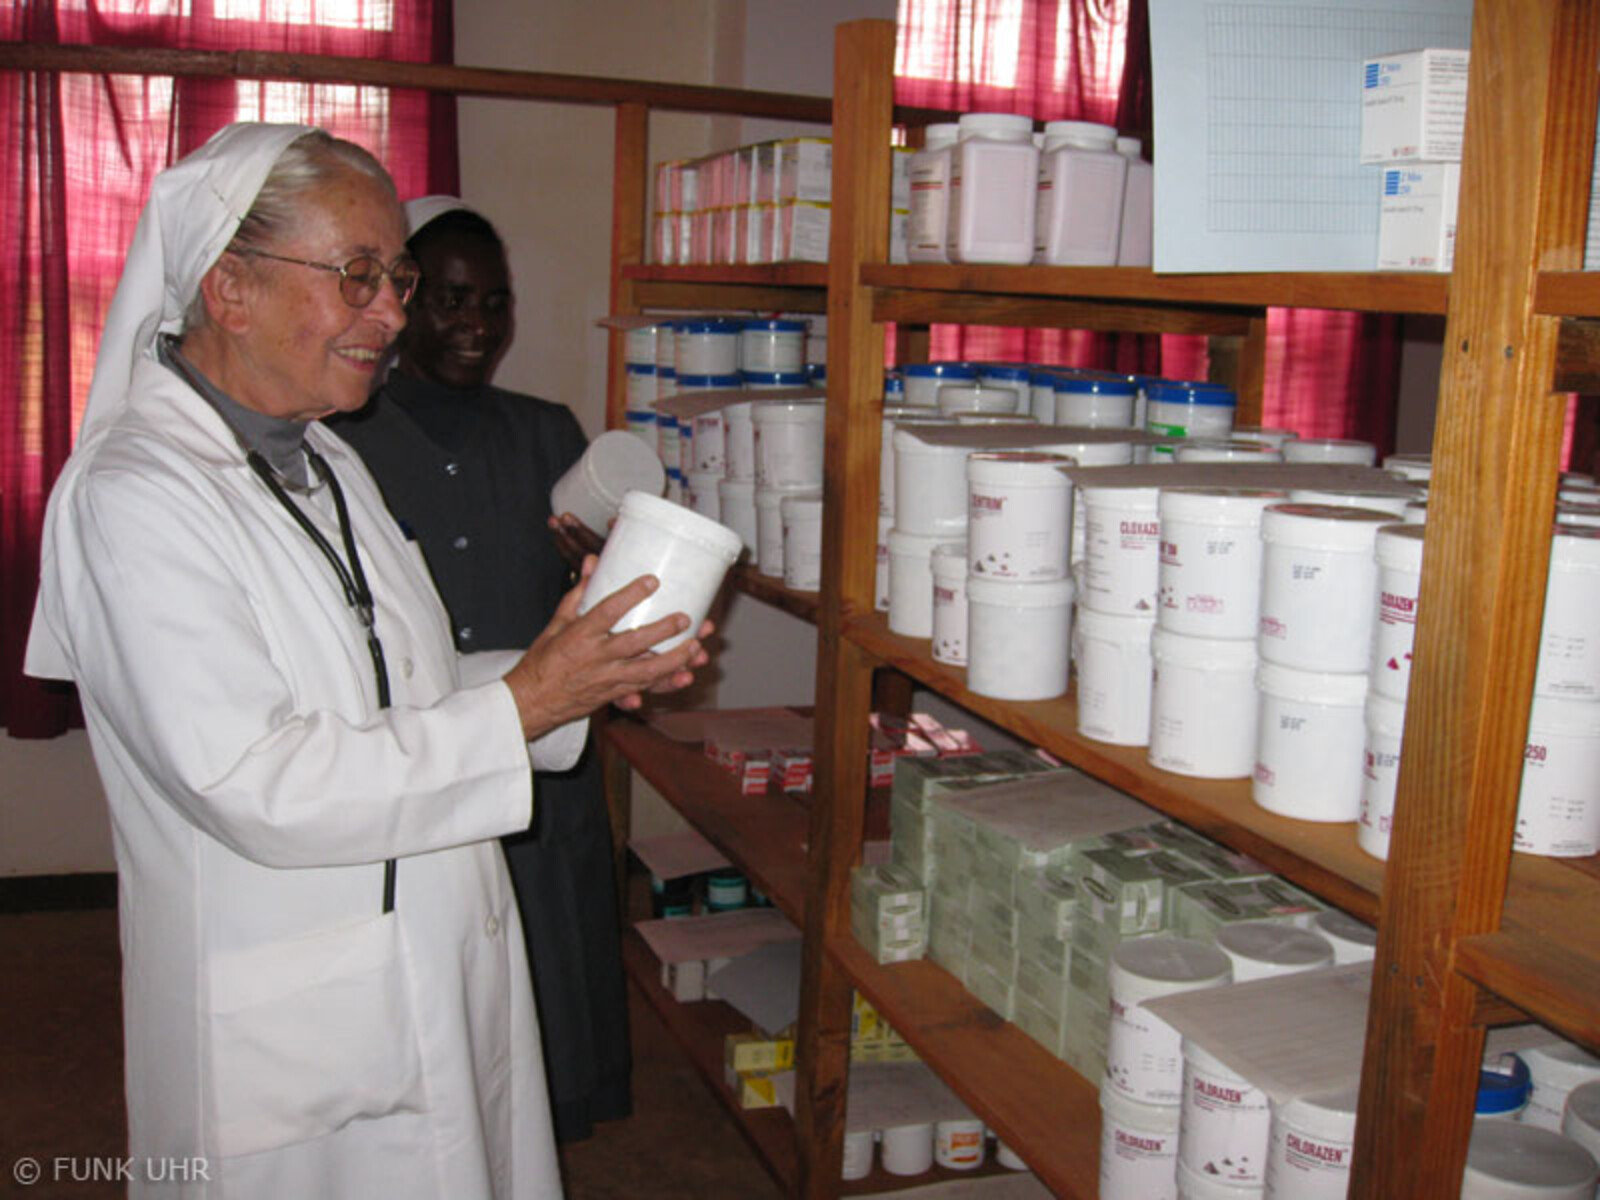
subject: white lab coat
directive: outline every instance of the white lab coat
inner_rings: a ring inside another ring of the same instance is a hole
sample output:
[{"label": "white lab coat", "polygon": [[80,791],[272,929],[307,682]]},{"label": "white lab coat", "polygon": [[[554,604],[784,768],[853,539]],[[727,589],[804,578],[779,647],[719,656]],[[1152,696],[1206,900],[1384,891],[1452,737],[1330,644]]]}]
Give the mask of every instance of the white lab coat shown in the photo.
[{"label": "white lab coat", "polygon": [[[496,838],[530,823],[530,755],[509,690],[499,680],[464,688],[444,614],[416,548],[403,537],[358,458],[319,424],[307,433],[342,482],[377,610],[394,705],[380,712],[365,636],[323,557],[254,476],[223,420],[178,377],[146,355],[135,364],[126,405],[81,444],[51,497],[30,671],[76,678],[112,816],[120,883],[130,1145],[137,1196],[534,1198],[560,1195],[537,1027],[516,906]],[[201,1159],[210,1182],[140,1185],[144,1162]],[[296,497],[335,547],[343,548],[327,489]],[[383,859],[399,858],[396,911],[380,916]]]}]

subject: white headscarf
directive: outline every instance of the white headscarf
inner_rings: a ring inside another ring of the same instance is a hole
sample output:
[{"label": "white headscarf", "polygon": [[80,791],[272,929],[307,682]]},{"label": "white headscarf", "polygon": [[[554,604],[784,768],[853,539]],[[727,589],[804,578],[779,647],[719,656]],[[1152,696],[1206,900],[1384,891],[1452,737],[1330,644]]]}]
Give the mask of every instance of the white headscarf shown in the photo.
[{"label": "white headscarf", "polygon": [[157,175],[138,223],[106,320],[79,437],[80,443],[114,419],[126,401],[134,367],[140,356],[153,354],[158,333],[180,331],[184,312],[199,290],[201,279],[230,243],[276,161],[292,141],[313,130],[309,126],[238,122],[219,131],[199,149]]},{"label": "white headscarf", "polygon": [[440,194],[416,198],[406,202],[403,206],[408,226],[408,236],[413,236],[434,220],[452,211],[466,211],[482,216],[458,197]]}]

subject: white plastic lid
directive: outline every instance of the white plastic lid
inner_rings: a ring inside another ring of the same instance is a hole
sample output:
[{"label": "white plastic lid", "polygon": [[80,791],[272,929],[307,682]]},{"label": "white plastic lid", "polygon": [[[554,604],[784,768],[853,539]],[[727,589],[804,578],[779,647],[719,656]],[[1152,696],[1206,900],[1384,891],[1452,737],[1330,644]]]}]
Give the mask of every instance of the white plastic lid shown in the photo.
[{"label": "white plastic lid", "polygon": [[1406,480],[1425,482],[1431,478],[1431,454],[1390,454],[1381,461],[1383,469]]},{"label": "white plastic lid", "polygon": [[1375,461],[1376,447],[1371,443],[1358,440],[1325,438],[1309,439],[1301,438],[1285,444],[1284,449],[1286,461],[1297,462],[1353,462],[1359,459]]},{"label": "white plastic lid", "polygon": [[1030,117],[1006,113],[980,113],[961,114],[958,124],[960,138],[979,137],[992,137],[1020,141],[1031,141],[1033,130],[1033,121]]},{"label": "white plastic lid", "polygon": [[1224,438],[1189,438],[1175,444],[1174,457],[1178,462],[1241,462],[1252,463],[1281,461],[1281,451],[1268,443],[1245,439],[1236,440]]},{"label": "white plastic lid", "polygon": [[1377,527],[1394,522],[1394,514],[1377,510],[1347,506],[1291,503],[1270,505],[1263,513],[1261,531],[1263,541],[1309,547],[1345,550],[1373,550]]},{"label": "white plastic lid", "polygon": [[1004,580],[973,577],[968,579],[967,590],[969,604],[988,605],[1024,609],[1067,607],[1072,603],[1075,589],[1071,579],[1040,581]]},{"label": "white plastic lid", "polygon": [[1585,1083],[1600,1079],[1600,1059],[1573,1043],[1558,1039],[1547,1043],[1517,1052],[1528,1065],[1537,1087],[1550,1088],[1558,1092],[1568,1092]]},{"label": "white plastic lid", "polygon": [[1600,1080],[1578,1086],[1569,1093],[1563,1115],[1562,1132],[1600,1158]]},{"label": "white plastic lid", "polygon": [[959,136],[960,126],[953,122],[946,123],[942,122],[928,125],[924,130],[925,144],[923,150],[936,150],[954,143]]},{"label": "white plastic lid", "polygon": [[1403,733],[1405,710],[1405,702],[1375,691],[1368,691],[1365,703],[1365,720],[1367,727],[1375,732],[1399,738]]},{"label": "white plastic lid", "polygon": [[823,496],[815,491],[781,496],[780,511],[784,522],[821,520],[823,508]]},{"label": "white plastic lid", "polygon": [[[1281,1120],[1284,1125],[1325,1141],[1341,1143],[1353,1143],[1359,1090],[1357,1085],[1319,1096],[1295,1098],[1282,1106]],[[1237,924],[1223,930],[1241,928]]]},{"label": "white plastic lid", "polygon": [[1180,666],[1211,670],[1241,672],[1254,670],[1258,662],[1256,639],[1220,639],[1196,637],[1175,632],[1158,626],[1152,631],[1151,648],[1153,657]]},{"label": "white plastic lid", "polygon": [[1161,1105],[1141,1103],[1125,1096],[1103,1082],[1100,1091],[1100,1105],[1107,1120],[1132,1129],[1163,1134],[1178,1132],[1182,1109],[1181,1105]]},{"label": "white plastic lid", "polygon": [[1369,489],[1351,488],[1304,488],[1296,487],[1290,489],[1290,501],[1294,503],[1305,503],[1367,508],[1388,512],[1397,520],[1403,514],[1405,505],[1412,497],[1408,495]]},{"label": "white plastic lid", "polygon": [[1594,1190],[1597,1170],[1596,1161],[1588,1151],[1565,1136],[1540,1127],[1508,1121],[1480,1121],[1474,1123],[1460,1193],[1463,1200],[1587,1200]]},{"label": "white plastic lid", "polygon": [[1087,466],[1120,465],[1132,463],[1134,455],[1132,442],[1078,442],[1064,441],[1033,447],[1042,451],[1063,454],[1073,459],[1078,465]]},{"label": "white plastic lid", "polygon": [[743,549],[743,542],[737,533],[720,523],[680,505],[642,491],[630,491],[622,498],[618,520],[635,519],[654,524],[723,558],[731,565]]},{"label": "white plastic lid", "polygon": [[1111,993],[1125,1004],[1136,1004],[1148,999],[1183,991],[1230,982],[1232,971],[1229,957],[1214,945],[1168,934],[1122,941],[1113,952],[1109,972]]},{"label": "white plastic lid", "polygon": [[1333,949],[1330,943],[1318,934],[1295,926],[1267,920],[1254,920],[1225,925],[1216,933],[1216,944],[1231,955],[1243,959],[1268,965],[1303,969],[1331,963],[1333,959]]},{"label": "white plastic lid", "polygon": [[1063,455],[1034,451],[1001,451],[976,451],[968,457],[966,467],[968,482],[1066,490],[1071,482],[1058,468],[1073,465],[1073,460]]},{"label": "white plastic lid", "polygon": [[822,401],[774,401],[764,400],[753,402],[752,419],[755,424],[790,423],[820,423],[825,419],[826,407]]},{"label": "white plastic lid", "polygon": [[1361,707],[1367,695],[1368,677],[1365,673],[1332,673],[1305,671],[1262,660],[1257,669],[1257,687],[1263,693],[1289,701],[1333,707]]},{"label": "white plastic lid", "polygon": [[1380,527],[1376,534],[1375,549],[1376,559],[1380,566],[1417,573],[1421,571],[1425,527],[1419,524],[1390,524]]},{"label": "white plastic lid", "polygon": [[1080,635],[1113,642],[1148,645],[1157,619],[1155,615],[1108,613],[1080,605],[1074,615]]},{"label": "white plastic lid", "polygon": [[1158,511],[1160,488],[1147,486],[1123,487],[1097,486],[1082,486],[1080,490],[1084,502],[1089,505],[1143,511],[1154,513]]},{"label": "white plastic lid", "polygon": [[1069,145],[1095,149],[1115,150],[1117,141],[1116,127],[1099,123],[1075,120],[1056,120],[1047,122],[1044,128],[1045,148],[1049,150],[1061,145]]},{"label": "white plastic lid", "polygon": [[1263,511],[1270,504],[1286,500],[1286,493],[1280,490],[1224,487],[1163,488],[1159,496],[1158,510],[1162,519],[1255,527],[1259,525]]},{"label": "white plastic lid", "polygon": [[1115,147],[1118,153],[1130,158],[1137,159],[1142,157],[1142,138],[1123,135],[1117,137],[1115,141]]},{"label": "white plastic lid", "polygon": [[665,486],[665,475],[659,456],[635,434],[622,430],[609,430],[598,435],[585,451],[594,469],[592,477],[597,487],[612,504],[619,504],[628,492],[634,490],[659,495]]},{"label": "white plastic lid", "polygon": [[1529,712],[1529,732],[1581,738],[1600,737],[1600,705],[1590,700],[1576,700],[1535,694]]},{"label": "white plastic lid", "polygon": [[[893,437],[893,447],[896,455],[907,454],[939,455],[947,457],[964,458],[972,453],[972,447],[929,443],[917,436],[917,428],[930,422],[897,422]],[[948,421],[938,424],[952,424]]]},{"label": "white plastic lid", "polygon": [[957,582],[964,581],[968,573],[968,543],[964,541],[955,542],[947,541],[936,544],[931,551],[930,560],[932,572],[935,577],[946,582]]},{"label": "white plastic lid", "polygon": [[1315,932],[1335,943],[1345,943],[1364,948],[1375,948],[1377,941],[1377,930],[1337,909],[1327,909],[1314,914],[1312,922]]}]

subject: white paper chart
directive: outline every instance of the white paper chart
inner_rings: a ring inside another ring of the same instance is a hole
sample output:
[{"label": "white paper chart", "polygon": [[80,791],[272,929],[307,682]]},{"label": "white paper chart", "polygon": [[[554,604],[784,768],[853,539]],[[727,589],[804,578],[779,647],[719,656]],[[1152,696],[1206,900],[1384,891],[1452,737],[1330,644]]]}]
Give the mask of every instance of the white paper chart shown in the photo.
[{"label": "white paper chart", "polygon": [[1468,47],[1471,28],[1471,0],[1401,0],[1383,7],[1326,0],[1277,0],[1270,4],[1150,0],[1154,107],[1155,217],[1154,270],[1161,272],[1315,271],[1372,270],[1376,263],[1381,167],[1359,165],[1362,61],[1379,54],[1429,47]]}]

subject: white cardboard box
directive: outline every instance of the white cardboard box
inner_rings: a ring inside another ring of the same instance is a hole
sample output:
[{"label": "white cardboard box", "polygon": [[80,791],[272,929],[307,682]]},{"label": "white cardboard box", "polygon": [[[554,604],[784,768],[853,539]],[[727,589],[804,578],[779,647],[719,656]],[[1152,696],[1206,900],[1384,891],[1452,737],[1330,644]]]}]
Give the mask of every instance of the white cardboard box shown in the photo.
[{"label": "white cardboard box", "polygon": [[1449,272],[1452,268],[1461,167],[1455,163],[1416,163],[1384,169],[1379,228],[1378,269]]},{"label": "white cardboard box", "polygon": [[1463,49],[1431,48],[1386,55],[1365,61],[1362,88],[1361,164],[1407,162],[1460,162],[1466,104],[1469,52]]}]

